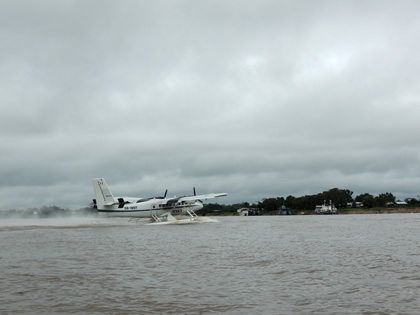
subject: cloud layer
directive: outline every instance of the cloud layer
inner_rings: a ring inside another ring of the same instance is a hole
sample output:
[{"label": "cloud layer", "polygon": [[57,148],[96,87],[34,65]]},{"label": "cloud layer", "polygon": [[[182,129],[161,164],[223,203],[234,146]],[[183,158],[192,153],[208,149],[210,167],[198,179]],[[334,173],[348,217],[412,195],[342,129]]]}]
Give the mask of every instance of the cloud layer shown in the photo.
[{"label": "cloud layer", "polygon": [[0,5],[0,135],[2,146],[0,177],[0,208],[22,208],[51,204],[72,208],[86,205],[93,197],[90,178],[105,177],[116,195],[148,196],[162,194],[167,187],[170,194],[189,194],[194,185],[199,192],[228,192],[230,196],[220,201],[231,203],[245,201],[254,202],[266,197],[313,194],[336,187],[360,193],[393,192],[398,198],[415,197],[420,193],[420,104],[419,51],[420,23],[418,16],[420,5],[417,1],[354,1],[348,2],[310,1],[132,1],[91,1],[2,1]]}]

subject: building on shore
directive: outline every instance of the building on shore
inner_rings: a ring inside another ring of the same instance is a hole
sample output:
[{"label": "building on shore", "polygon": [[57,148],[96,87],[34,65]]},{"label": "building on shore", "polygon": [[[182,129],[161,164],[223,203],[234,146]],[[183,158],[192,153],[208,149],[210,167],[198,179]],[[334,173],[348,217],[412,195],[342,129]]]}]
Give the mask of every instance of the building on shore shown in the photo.
[{"label": "building on shore", "polygon": [[256,216],[261,214],[259,209],[255,208],[240,208],[242,209],[238,209],[237,211],[240,216]]}]

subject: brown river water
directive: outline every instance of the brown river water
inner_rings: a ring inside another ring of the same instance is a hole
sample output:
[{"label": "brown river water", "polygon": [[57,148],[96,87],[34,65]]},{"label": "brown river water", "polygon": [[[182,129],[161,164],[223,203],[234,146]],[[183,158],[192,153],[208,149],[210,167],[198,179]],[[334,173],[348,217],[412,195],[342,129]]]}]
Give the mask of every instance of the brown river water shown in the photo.
[{"label": "brown river water", "polygon": [[326,314],[420,314],[420,214],[377,214],[372,215],[234,217],[217,217],[218,223],[163,226],[145,226],[143,222],[135,224],[124,219],[83,218],[17,220],[0,220],[0,314],[52,314],[56,313],[111,314]]}]

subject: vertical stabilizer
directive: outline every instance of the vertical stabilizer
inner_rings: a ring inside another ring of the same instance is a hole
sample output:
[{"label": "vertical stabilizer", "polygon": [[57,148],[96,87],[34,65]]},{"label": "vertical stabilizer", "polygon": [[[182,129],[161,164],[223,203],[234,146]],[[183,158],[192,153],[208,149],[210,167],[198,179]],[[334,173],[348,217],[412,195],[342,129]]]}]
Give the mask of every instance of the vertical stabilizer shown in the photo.
[{"label": "vertical stabilizer", "polygon": [[100,209],[104,206],[109,206],[118,203],[114,198],[104,178],[96,178],[96,179],[92,179],[92,183],[93,185],[96,198],[96,202],[99,209]]}]

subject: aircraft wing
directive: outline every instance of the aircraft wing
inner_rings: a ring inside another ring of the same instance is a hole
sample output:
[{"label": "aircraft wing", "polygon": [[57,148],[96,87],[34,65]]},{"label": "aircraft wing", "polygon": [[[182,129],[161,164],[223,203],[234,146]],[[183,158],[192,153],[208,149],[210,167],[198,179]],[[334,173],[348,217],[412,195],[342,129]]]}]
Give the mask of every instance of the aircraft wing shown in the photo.
[{"label": "aircraft wing", "polygon": [[192,196],[188,196],[179,198],[178,202],[186,201],[190,201],[203,200],[216,198],[223,197],[229,195],[226,193],[211,193],[209,194]]}]

